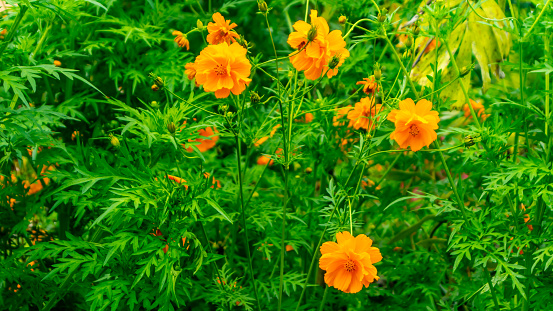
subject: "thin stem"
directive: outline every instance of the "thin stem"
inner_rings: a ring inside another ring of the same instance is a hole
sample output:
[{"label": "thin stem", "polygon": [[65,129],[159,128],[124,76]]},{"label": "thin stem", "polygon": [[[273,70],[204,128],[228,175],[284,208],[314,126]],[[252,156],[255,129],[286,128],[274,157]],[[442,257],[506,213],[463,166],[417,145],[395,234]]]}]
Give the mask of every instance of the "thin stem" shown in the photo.
[{"label": "thin stem", "polygon": [[200,9],[202,13],[202,15],[205,15],[205,12],[201,5],[199,0],[195,1],[197,2],[198,6]]},{"label": "thin stem", "polygon": [[527,36],[529,36],[532,32],[533,29],[536,25],[545,11],[548,7],[551,0],[548,0],[539,14],[532,25],[531,26],[531,27],[526,34],[522,39],[521,42],[526,40]]},{"label": "thin stem", "polygon": [[397,59],[400,66],[414,93],[417,100],[419,99],[419,96],[416,88],[411,78],[410,77],[409,73],[405,67],[402,61],[401,57],[395,49],[392,43],[389,38],[388,38],[386,33],[384,33],[383,37],[386,41],[388,46],[390,47]]},{"label": "thin stem", "polygon": [[[366,19],[362,19],[358,20],[355,24],[352,24],[352,26],[348,31],[343,37],[344,41],[356,27],[362,29],[366,31],[368,31],[367,29],[360,27],[357,25],[361,22],[366,21],[374,23],[376,23],[376,22],[370,19],[364,18]],[[352,23],[347,23],[350,24]]]},{"label": "thin stem", "polygon": [[15,35],[15,33],[23,17],[28,9],[28,7],[24,5],[20,5],[20,11],[17,16],[12,26],[9,31],[5,41],[0,48],[0,55],[1,57],[3,53]]},{"label": "thin stem", "polygon": [[237,147],[237,160],[238,178],[239,184],[241,211],[242,224],[244,228],[245,238],[246,254],[247,252],[249,270],[254,289],[254,294],[258,310],[261,311],[258,295],[257,288],[254,277],[253,270],[251,254],[249,243],[248,231],[247,226],[245,214],[243,194],[242,167],[241,169],[241,143],[239,139],[238,133],[235,133],[235,140]]},{"label": "thin stem", "polygon": [[319,307],[319,311],[323,311],[324,310],[324,306],[326,299],[328,291],[329,286],[326,286],[324,291],[322,299]]},{"label": "thin stem", "polygon": [[[282,97],[281,84],[279,76],[279,67],[278,56],[268,18],[268,14],[265,12],[264,14],[270,36],[271,41],[275,56],[275,65],[277,80],[277,86],[279,98],[278,99],[281,117],[281,125],[283,129],[283,139],[285,163],[284,168],[285,172],[284,176],[285,180],[284,182],[285,186],[285,198],[282,210],[282,226],[281,239],[280,262],[280,272],[278,297],[278,310],[280,311],[282,307],[282,297],[284,278],[285,249],[286,227],[286,210],[289,199],[288,183],[289,171],[289,156],[288,143],[286,137],[286,129],[284,119],[284,112],[282,104]],[[288,118],[291,118],[291,110],[288,108]],[[288,132],[291,132],[291,128],[288,128]]]},{"label": "thin stem", "polygon": [[[439,155],[445,171],[447,175],[448,179],[448,180],[453,191],[456,199],[465,221],[466,223],[468,220],[468,218],[466,214],[465,207],[461,198],[459,195],[457,188],[446,162],[445,158],[442,152],[443,151],[439,151]],[[438,142],[436,141],[434,143],[438,148]]]},{"label": "thin stem", "polygon": [[490,273],[487,269],[488,268],[484,267],[484,273],[486,277],[488,285],[494,301],[494,304],[497,310],[499,311],[500,309],[500,308],[497,297],[495,292],[495,288],[493,287],[491,278]]},{"label": "thin stem", "polygon": [[393,161],[388,167],[384,173],[381,177],[375,184],[373,188],[375,189],[380,185],[387,175],[391,170],[395,164],[399,159],[401,157],[401,153],[398,153],[398,154],[394,159]]},{"label": "thin stem", "polygon": [[33,57],[37,57],[36,56],[46,39],[48,34],[52,27],[52,26],[49,22],[43,33],[40,39],[35,48],[34,52],[32,53]]}]

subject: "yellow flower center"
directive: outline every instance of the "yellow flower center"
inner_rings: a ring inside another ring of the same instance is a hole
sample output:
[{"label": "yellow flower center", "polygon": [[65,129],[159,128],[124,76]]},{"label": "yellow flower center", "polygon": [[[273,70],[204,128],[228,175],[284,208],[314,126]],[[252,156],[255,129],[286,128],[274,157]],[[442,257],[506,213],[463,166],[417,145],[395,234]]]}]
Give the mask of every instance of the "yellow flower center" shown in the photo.
[{"label": "yellow flower center", "polygon": [[412,124],[409,128],[409,134],[410,134],[414,137],[418,135],[419,134],[419,130],[417,126],[414,124]]},{"label": "yellow flower center", "polygon": [[345,264],[344,266],[347,271],[350,272],[351,272],[356,270],[356,264],[354,260],[348,259]]},{"label": "yellow flower center", "polygon": [[227,73],[227,71],[224,65],[220,64],[218,64],[215,68],[215,70],[214,68],[216,74],[219,75],[226,75]]}]

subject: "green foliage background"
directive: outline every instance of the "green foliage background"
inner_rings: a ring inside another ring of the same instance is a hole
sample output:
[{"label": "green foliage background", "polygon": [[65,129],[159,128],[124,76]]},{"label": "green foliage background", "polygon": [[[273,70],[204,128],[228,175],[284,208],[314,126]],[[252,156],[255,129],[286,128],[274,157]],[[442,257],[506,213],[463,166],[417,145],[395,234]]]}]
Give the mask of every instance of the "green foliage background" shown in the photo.
[{"label": "green foliage background", "polygon": [[[329,21],[330,28],[348,31],[363,18],[347,39],[350,55],[335,77],[310,83],[286,61],[274,68],[271,35],[280,58],[292,52],[286,41],[295,21],[304,19],[307,1],[270,1],[267,24],[255,1],[7,0],[8,9],[0,13],[0,28],[9,30],[0,41],[0,172],[4,179],[0,191],[0,308],[7,310],[274,310],[279,300],[282,208],[287,208],[285,243],[294,249],[285,252],[282,310],[365,310],[372,307],[384,310],[547,310],[551,308],[553,262],[551,128],[549,75],[552,71],[550,44],[553,13],[549,2],[451,2],[397,3],[377,1],[377,5],[389,11],[385,23],[375,22],[379,11],[373,1],[310,1],[309,6]],[[197,27],[197,19],[207,25],[215,11],[239,25],[235,30],[248,41],[253,81],[248,90],[263,96],[260,103],[252,102],[247,92],[237,97],[218,100],[187,79],[183,69],[205,46],[206,31],[190,33],[190,51],[176,47],[172,30],[187,32]],[[346,294],[324,286],[323,273],[317,266],[306,279],[312,258],[319,256],[318,242],[333,240],[336,232],[351,229],[357,234],[366,233],[385,257],[377,266],[381,279],[357,294]],[[389,138],[394,126],[384,118],[401,100],[421,95],[432,101],[441,118],[438,140],[444,151],[392,152],[398,145]],[[355,83],[372,74],[376,61],[382,65],[381,89],[376,100],[385,105],[374,134],[334,125],[335,108],[355,104],[362,97]],[[386,38],[397,44],[397,34],[446,40],[411,69],[419,54],[387,45]],[[489,116],[481,125],[458,110],[466,102],[461,79],[471,99],[481,99]],[[216,126],[220,137],[215,148],[203,153],[195,146],[199,129]],[[315,116],[311,123],[291,122],[260,147],[254,145],[284,119],[297,120],[309,112]],[[279,157],[274,152],[283,146],[283,134],[290,135],[291,153]],[[421,15],[418,35],[413,28],[398,28],[416,14]],[[150,72],[163,78],[165,89],[153,93]],[[484,40],[478,35],[483,32],[508,34],[508,39]],[[301,94],[306,93],[280,112],[277,102]],[[39,193],[29,194],[22,181],[44,185]],[[256,164],[259,155],[270,155],[276,164],[269,166]],[[168,179],[169,175],[186,179],[187,188]],[[281,95],[272,76],[278,76],[286,87]],[[459,66],[457,71],[446,50],[449,45]],[[176,123],[177,133],[171,136],[166,125]],[[347,25],[338,24],[339,15],[347,16]],[[55,166],[45,175],[39,174],[44,166]],[[486,6],[500,9],[493,12],[481,10]],[[405,76],[399,61],[411,72]],[[250,275],[249,251],[254,280]]]}]

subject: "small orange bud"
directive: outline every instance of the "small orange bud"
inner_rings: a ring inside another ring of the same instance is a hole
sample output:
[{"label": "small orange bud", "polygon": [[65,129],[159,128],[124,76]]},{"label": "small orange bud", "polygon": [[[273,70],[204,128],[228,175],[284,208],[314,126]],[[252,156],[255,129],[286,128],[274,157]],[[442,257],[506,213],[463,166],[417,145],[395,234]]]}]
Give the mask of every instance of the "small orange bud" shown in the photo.
[{"label": "small orange bud", "polygon": [[346,17],[342,15],[342,16],[339,17],[338,22],[341,24],[345,24],[347,19]]},{"label": "small orange bud", "polygon": [[53,64],[57,67],[61,67],[62,63],[60,61],[56,60],[55,59]]}]

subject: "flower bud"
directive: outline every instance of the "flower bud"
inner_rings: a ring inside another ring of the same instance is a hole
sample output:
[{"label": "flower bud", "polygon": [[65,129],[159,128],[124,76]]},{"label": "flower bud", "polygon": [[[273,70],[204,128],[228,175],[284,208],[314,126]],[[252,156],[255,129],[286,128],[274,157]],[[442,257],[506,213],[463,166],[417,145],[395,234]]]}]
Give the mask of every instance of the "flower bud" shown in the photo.
[{"label": "flower bud", "polygon": [[154,83],[151,87],[152,91],[156,92],[159,91],[159,87],[155,84]]},{"label": "flower bud", "polygon": [[346,23],[347,19],[344,15],[343,15],[339,17],[338,22],[343,25],[344,24]]},{"label": "flower bud", "polygon": [[226,113],[228,110],[229,106],[227,105],[221,105],[220,107],[219,105],[219,110],[224,113]]},{"label": "flower bud", "polygon": [[258,2],[258,7],[260,12],[265,13],[268,11],[268,7],[266,2],[263,0],[259,1]]},{"label": "flower bud", "polygon": [[413,31],[413,34],[416,36],[418,36],[420,32],[420,28],[419,26],[415,24]]},{"label": "flower bud", "polygon": [[313,169],[312,171],[312,168],[308,167],[305,169],[305,173],[308,174],[312,173]]},{"label": "flower bud", "polygon": [[[157,89],[163,89],[164,85],[164,82],[162,78],[153,73],[150,73],[149,76],[151,78],[154,80],[154,84],[159,88]],[[153,90],[153,87],[152,88]]]},{"label": "flower bud", "polygon": [[339,65],[340,59],[340,55],[334,55],[330,60],[328,65],[330,69],[334,69]]},{"label": "flower bud", "polygon": [[201,20],[199,18],[197,21],[197,25],[196,25],[198,30],[201,31],[205,30],[204,29],[204,26]]},{"label": "flower bud", "polygon": [[405,59],[409,59],[411,56],[411,50],[407,50],[403,53],[402,58]]},{"label": "flower bud", "polygon": [[382,8],[381,13],[378,14],[377,18],[378,22],[382,23],[386,21],[387,17],[387,9],[383,9]]},{"label": "flower bud", "polygon": [[157,101],[152,101],[151,103],[151,107],[155,109],[160,107],[159,106],[159,105]]},{"label": "flower bud", "polygon": [[53,66],[60,67],[61,67],[62,63],[60,61],[56,60],[54,60],[53,64],[55,65]]},{"label": "flower bud", "polygon": [[375,63],[374,68],[374,76],[376,80],[380,80],[382,76],[381,67],[379,63]]},{"label": "flower bud", "polygon": [[473,70],[474,66],[472,63],[471,65],[467,67],[468,66],[463,66],[460,70],[460,77],[465,77],[467,75]]},{"label": "flower bud", "polygon": [[250,100],[252,104],[256,104],[260,102],[261,98],[260,97],[256,92],[252,91],[250,91]]},{"label": "flower bud", "polygon": [[318,32],[317,31],[317,27],[315,25],[311,25],[311,27],[309,31],[308,30],[307,38],[308,42],[311,42],[315,40],[317,36]]},{"label": "flower bud", "polygon": [[470,135],[469,135],[465,137],[465,147],[469,147],[475,145],[476,143],[481,141],[481,137],[473,137]]},{"label": "flower bud", "polygon": [[174,134],[176,130],[176,126],[175,126],[174,122],[170,122],[167,126],[167,128],[170,134]]},{"label": "flower bud", "polygon": [[410,36],[408,36],[407,41],[406,39],[405,45],[408,49],[409,48],[413,45],[413,38]]},{"label": "flower bud", "polygon": [[111,145],[115,147],[115,148],[119,148],[120,146],[120,142],[118,138],[112,134],[110,134],[111,139],[110,140]]}]

